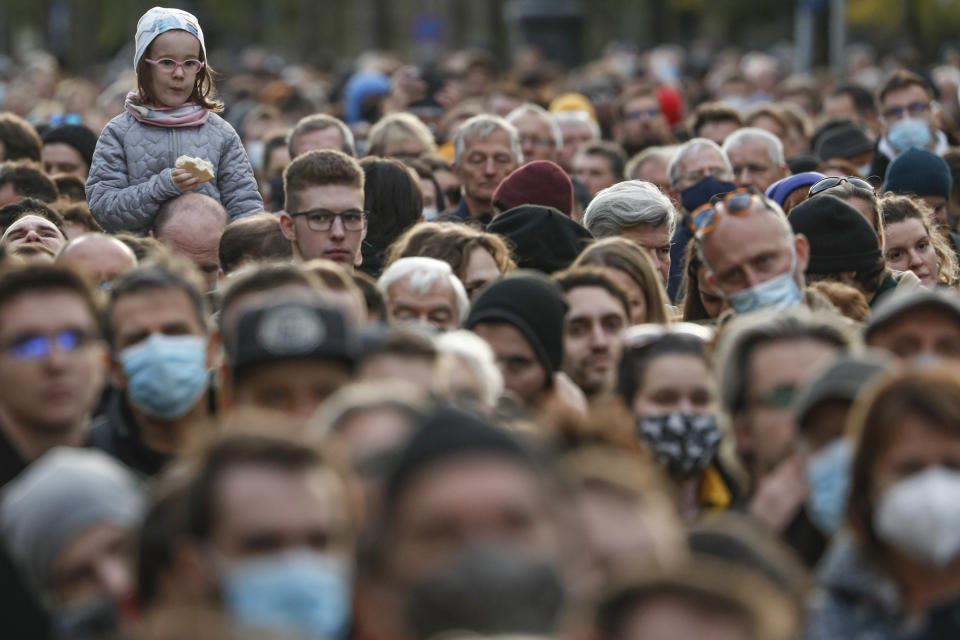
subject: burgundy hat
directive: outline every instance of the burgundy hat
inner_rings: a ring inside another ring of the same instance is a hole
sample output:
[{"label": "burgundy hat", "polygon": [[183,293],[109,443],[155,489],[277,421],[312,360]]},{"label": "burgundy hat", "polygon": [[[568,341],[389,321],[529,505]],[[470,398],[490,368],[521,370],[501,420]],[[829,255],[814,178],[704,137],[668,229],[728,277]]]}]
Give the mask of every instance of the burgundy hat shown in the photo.
[{"label": "burgundy hat", "polygon": [[563,169],[553,161],[539,160],[521,166],[508,175],[498,186],[493,195],[493,204],[503,211],[525,204],[553,207],[567,216],[572,217],[574,198],[572,182]]}]

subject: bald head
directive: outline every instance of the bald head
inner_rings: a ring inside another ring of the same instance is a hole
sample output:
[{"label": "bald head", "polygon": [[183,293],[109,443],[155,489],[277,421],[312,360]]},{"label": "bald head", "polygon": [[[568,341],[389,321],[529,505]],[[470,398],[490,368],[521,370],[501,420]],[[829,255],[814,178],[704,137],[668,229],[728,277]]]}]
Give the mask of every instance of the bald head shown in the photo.
[{"label": "bald head", "polygon": [[127,245],[113,237],[102,233],[87,233],[76,238],[65,245],[56,259],[57,264],[70,266],[90,276],[100,283],[110,282],[117,276],[135,267],[137,263],[136,256]]},{"label": "bald head", "polygon": [[[804,236],[795,236],[782,210],[774,203],[758,196],[753,198],[749,210],[732,216],[722,204],[715,227],[700,239],[699,248],[705,263],[720,289],[728,294],[753,287],[793,268],[799,288],[803,287],[803,274],[809,258],[809,248]],[[795,253],[797,262],[792,261]]]},{"label": "bald head", "polygon": [[223,206],[213,198],[199,193],[188,193],[163,203],[154,221],[153,235],[171,251],[193,261],[203,274],[209,289],[214,289],[220,269],[219,258],[219,248],[220,238],[229,220],[229,216]]}]

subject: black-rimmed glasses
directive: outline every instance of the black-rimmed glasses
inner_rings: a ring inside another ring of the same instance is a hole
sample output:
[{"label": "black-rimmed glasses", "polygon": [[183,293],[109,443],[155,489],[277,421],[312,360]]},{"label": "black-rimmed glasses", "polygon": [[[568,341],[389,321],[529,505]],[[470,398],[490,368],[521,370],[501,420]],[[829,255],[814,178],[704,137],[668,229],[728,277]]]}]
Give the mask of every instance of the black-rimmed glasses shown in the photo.
[{"label": "black-rimmed glasses", "polygon": [[368,212],[361,210],[351,210],[336,212],[321,208],[293,213],[287,212],[292,217],[306,217],[308,228],[314,231],[325,232],[331,229],[336,219],[340,218],[345,231],[363,231],[366,217]]}]

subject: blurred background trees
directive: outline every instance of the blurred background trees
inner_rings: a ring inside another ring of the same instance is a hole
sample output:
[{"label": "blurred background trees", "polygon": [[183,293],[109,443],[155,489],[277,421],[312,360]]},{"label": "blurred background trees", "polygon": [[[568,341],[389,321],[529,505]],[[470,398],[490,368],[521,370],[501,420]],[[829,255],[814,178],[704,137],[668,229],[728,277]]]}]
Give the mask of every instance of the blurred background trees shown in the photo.
[{"label": "blurred background trees", "polygon": [[[537,43],[549,58],[567,67],[598,57],[611,42],[627,42],[642,48],[667,43],[689,46],[700,38],[745,49],[767,48],[792,41],[796,3],[755,0],[196,0],[168,3],[194,12],[205,26],[208,43],[217,49],[236,52],[254,43],[288,58],[328,66],[371,49],[391,49],[408,59],[428,61],[444,50],[475,46],[489,49],[504,63],[525,43]],[[55,54],[66,69],[79,72],[128,48],[137,18],[157,0],[4,0],[0,5],[0,54],[38,43]],[[887,52],[895,50],[930,61],[958,43],[960,4],[957,0],[847,0],[847,42],[865,42]],[[826,34],[827,0],[798,0],[819,8],[819,34]],[[821,54],[814,62],[826,63]]]}]

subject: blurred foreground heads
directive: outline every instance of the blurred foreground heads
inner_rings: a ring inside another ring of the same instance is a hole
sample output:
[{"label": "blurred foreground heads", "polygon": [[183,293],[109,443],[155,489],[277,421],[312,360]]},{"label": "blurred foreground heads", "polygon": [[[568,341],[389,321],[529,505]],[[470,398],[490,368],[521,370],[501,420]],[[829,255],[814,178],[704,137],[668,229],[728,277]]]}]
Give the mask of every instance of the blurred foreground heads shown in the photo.
[{"label": "blurred foreground heads", "polygon": [[47,453],[9,485],[0,502],[0,518],[3,543],[28,584],[53,616],[55,631],[67,637],[95,637],[115,629],[120,613],[129,611],[134,589],[134,539],[144,508],[144,500],[138,480],[128,469],[101,452],[61,447]]},{"label": "blurred foreground heads", "polygon": [[[288,439],[243,432],[226,436],[208,447],[185,471],[182,481],[173,483],[170,495],[156,504],[150,515],[154,528],[145,527],[141,544],[140,606],[148,617],[201,606],[223,609],[237,626],[250,630],[286,632],[305,638],[336,640],[345,637],[350,625],[350,596],[352,588],[352,554],[358,517],[355,504],[349,496],[347,476],[315,449]],[[156,527],[166,526],[166,537],[155,537]]]}]

